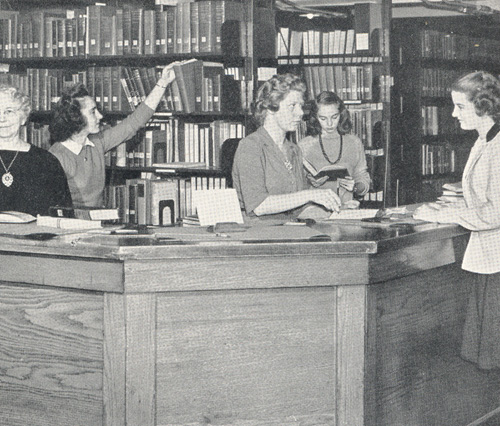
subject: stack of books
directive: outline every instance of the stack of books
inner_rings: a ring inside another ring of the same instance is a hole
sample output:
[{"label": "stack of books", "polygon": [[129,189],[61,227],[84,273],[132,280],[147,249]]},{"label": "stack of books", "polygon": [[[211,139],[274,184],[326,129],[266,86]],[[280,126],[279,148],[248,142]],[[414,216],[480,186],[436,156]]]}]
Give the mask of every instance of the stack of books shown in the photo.
[{"label": "stack of books", "polygon": [[463,191],[462,186],[460,182],[456,183],[448,183],[443,185],[443,191],[442,195],[437,199],[440,201],[446,203],[455,203],[459,202],[463,200]]}]

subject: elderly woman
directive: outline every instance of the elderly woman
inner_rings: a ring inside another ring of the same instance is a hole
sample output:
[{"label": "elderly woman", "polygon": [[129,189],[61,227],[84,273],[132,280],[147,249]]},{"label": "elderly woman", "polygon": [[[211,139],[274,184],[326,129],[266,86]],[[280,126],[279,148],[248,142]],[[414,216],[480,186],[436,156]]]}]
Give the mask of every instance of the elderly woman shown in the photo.
[{"label": "elderly woman", "polygon": [[47,215],[51,206],[71,206],[71,197],[64,171],[59,162],[54,156],[45,150],[32,145],[21,139],[20,135],[21,127],[25,124],[30,113],[30,106],[29,99],[16,88],[2,84],[0,90],[0,211],[18,211],[28,213],[32,215]]},{"label": "elderly woman", "polygon": [[300,78],[292,74],[274,75],[259,88],[254,107],[254,115],[260,126],[256,131],[240,141],[235,156],[232,173],[233,184],[237,191],[242,208],[251,216],[273,215],[284,219],[298,215],[301,207],[309,203],[313,203],[331,211],[340,209],[340,198],[330,189],[309,189],[304,175],[302,154],[300,148],[286,138],[286,133],[295,130],[302,120],[305,86]]},{"label": "elderly woman", "polygon": [[163,68],[162,75],[143,103],[131,114],[116,126],[104,129],[100,129],[100,122],[103,117],[99,111],[95,101],[89,94],[86,88],[81,83],[71,87],[63,93],[54,111],[54,116],[49,128],[52,146],[50,150],[60,161],[66,174],[75,206],[102,207],[105,182],[105,153],[134,136],[139,129],[145,125],[152,116],[162,97],[167,87],[175,78],[173,68],[174,62]]},{"label": "elderly woman", "polygon": [[371,180],[367,168],[367,164],[363,145],[360,139],[354,135],[349,134],[352,129],[352,124],[349,112],[346,108],[343,101],[333,92],[324,91],[318,95],[312,106],[309,124],[309,135],[300,141],[299,145],[306,159],[318,169],[331,165],[345,166],[349,173],[349,178],[340,178],[332,181],[326,177],[315,180],[311,175],[307,176],[313,186],[338,190],[343,204],[356,197],[361,197],[368,192]]},{"label": "elderly woman", "polygon": [[470,230],[471,234],[462,264],[463,269],[476,274],[477,281],[470,294],[464,331],[461,356],[484,369],[500,368],[500,180],[500,80],[491,74],[479,71],[465,75],[451,86],[451,95],[454,105],[452,116],[459,120],[462,129],[477,132],[478,137],[470,153],[462,178],[464,202],[449,205],[443,204],[425,204],[416,210],[414,216],[419,219],[444,223],[457,223]]}]

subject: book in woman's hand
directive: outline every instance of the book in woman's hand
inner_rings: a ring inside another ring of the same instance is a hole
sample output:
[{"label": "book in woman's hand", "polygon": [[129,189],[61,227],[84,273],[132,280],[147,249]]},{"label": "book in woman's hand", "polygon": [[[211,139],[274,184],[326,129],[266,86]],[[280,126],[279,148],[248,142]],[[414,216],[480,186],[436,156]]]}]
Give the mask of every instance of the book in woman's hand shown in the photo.
[{"label": "book in woman's hand", "polygon": [[348,170],[344,166],[335,164],[331,165],[328,165],[318,169],[310,162],[304,158],[303,160],[303,164],[306,170],[316,179],[321,178],[328,175],[329,180],[335,180],[349,176]]}]

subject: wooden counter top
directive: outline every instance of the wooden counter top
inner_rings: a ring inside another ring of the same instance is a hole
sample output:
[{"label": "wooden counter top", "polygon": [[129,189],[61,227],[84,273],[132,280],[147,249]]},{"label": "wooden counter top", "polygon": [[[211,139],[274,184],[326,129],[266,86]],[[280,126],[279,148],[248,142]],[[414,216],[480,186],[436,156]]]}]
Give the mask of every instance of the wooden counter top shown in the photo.
[{"label": "wooden counter top", "polygon": [[[378,228],[326,223],[317,223],[310,228],[295,226],[269,226],[218,236],[200,228],[164,228],[151,235],[126,236],[67,233],[45,242],[0,237],[0,256],[3,266],[0,271],[0,280],[83,289],[119,292],[183,291],[224,289],[293,287],[321,285],[340,285],[378,282],[383,280],[453,263],[461,259],[468,239],[468,231],[454,225],[427,224],[397,228],[382,227]],[[34,225],[10,226],[2,225],[0,231],[22,234],[41,231]],[[298,256],[301,260],[300,265],[295,260]]]}]

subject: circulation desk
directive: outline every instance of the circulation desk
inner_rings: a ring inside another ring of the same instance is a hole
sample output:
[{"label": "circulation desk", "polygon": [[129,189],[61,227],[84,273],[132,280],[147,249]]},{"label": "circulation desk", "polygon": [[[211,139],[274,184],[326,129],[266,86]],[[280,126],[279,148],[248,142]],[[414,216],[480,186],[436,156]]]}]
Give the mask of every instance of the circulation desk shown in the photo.
[{"label": "circulation desk", "polygon": [[269,230],[269,238],[246,240],[246,233],[214,236],[202,229],[178,236],[179,229],[166,230],[161,240],[147,236],[129,240],[125,237],[66,235],[43,243],[0,237],[0,424],[8,426],[144,426],[161,425],[304,426],[308,425],[383,426],[455,426],[488,423],[500,405],[500,378],[498,372],[482,371],[458,357],[467,296],[472,276],[459,268],[469,234],[458,226],[431,225],[397,228],[367,228],[349,225],[315,224],[314,233],[331,236],[331,241],[300,238],[301,231],[285,231],[290,238],[276,238],[276,228]]}]

